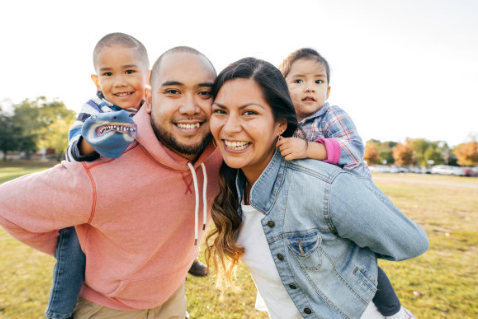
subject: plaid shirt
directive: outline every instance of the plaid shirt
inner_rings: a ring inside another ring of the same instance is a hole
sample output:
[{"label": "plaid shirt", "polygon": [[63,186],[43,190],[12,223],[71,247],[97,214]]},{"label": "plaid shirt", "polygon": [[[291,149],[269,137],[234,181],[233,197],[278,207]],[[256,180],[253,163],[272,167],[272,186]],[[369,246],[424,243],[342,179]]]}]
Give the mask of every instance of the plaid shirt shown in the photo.
[{"label": "plaid shirt", "polygon": [[354,123],[347,113],[337,106],[330,106],[327,101],[316,113],[304,119],[299,123],[305,134],[305,136],[298,130],[295,135],[298,137],[305,138],[309,141],[315,141],[319,138],[332,138],[339,142],[341,153],[337,165],[346,170],[352,171],[361,176],[371,179],[371,174],[367,165],[363,160],[364,152],[364,146],[361,138],[358,133]]}]

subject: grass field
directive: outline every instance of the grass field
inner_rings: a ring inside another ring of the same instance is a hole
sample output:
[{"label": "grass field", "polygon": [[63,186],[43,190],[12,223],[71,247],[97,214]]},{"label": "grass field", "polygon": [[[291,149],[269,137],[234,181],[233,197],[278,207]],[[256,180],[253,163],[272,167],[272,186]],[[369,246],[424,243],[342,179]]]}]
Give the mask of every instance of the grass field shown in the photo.
[{"label": "grass field", "polygon": [[[428,232],[431,248],[427,253],[413,260],[401,262],[379,262],[390,278],[403,304],[415,313],[418,319],[446,318],[455,319],[478,318],[478,204],[478,187],[478,178],[377,174],[376,184],[387,194],[402,211],[425,228]],[[47,305],[53,259],[21,244],[0,229],[0,318],[16,319],[43,318],[43,313]],[[189,278],[187,282],[188,308],[192,318],[216,319],[257,318],[268,318],[265,314],[257,312],[254,308],[255,290],[253,283],[245,268],[241,265],[237,274],[237,281],[240,291],[228,291],[221,300],[218,291],[214,289],[214,279],[212,275],[205,279]],[[0,171],[0,182],[20,175],[43,169],[26,167],[12,168],[2,167]],[[436,186],[428,181],[437,181]],[[461,183],[472,187],[459,186]]]}]

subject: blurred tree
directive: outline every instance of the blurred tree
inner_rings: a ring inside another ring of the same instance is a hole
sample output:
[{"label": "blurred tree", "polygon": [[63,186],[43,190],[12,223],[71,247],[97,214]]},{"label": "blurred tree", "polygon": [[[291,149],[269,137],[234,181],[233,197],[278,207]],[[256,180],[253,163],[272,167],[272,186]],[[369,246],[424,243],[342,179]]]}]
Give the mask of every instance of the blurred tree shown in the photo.
[{"label": "blurred tree", "polygon": [[474,166],[478,165],[478,142],[476,141],[472,141],[472,142],[460,144],[454,148],[453,153],[456,155],[457,159],[457,163],[461,166]]},{"label": "blurred tree", "polygon": [[[424,165],[438,165],[446,163],[445,162],[443,155],[443,149],[440,148],[440,145],[444,145],[447,143],[445,143],[437,141],[435,142],[431,142],[428,147],[424,154],[424,160],[426,164]],[[432,162],[434,163],[430,164],[430,161],[434,161]]]},{"label": "blurred tree", "polygon": [[393,157],[397,165],[407,166],[412,164],[414,161],[414,152],[412,148],[412,144],[411,140],[407,140],[407,144],[397,143],[397,144],[393,149]]},{"label": "blurred tree", "polygon": [[413,149],[415,159],[415,163],[421,166],[425,166],[427,165],[427,161],[425,158],[425,153],[429,147],[430,146],[430,142],[424,139],[414,139],[410,140],[407,140],[407,145]]},{"label": "blurred tree", "polygon": [[43,139],[40,144],[42,147],[49,148],[54,150],[57,156],[57,160],[61,160],[68,146],[68,135],[69,129],[73,123],[75,119],[74,115],[71,119],[56,119],[47,127],[46,132]]},{"label": "blurred tree", "polygon": [[7,157],[7,153],[11,151],[18,151],[20,148],[20,142],[19,137],[21,134],[21,128],[15,125],[13,121],[13,116],[0,112],[0,149],[3,153],[3,160],[5,161]]},{"label": "blurred tree", "polygon": [[378,163],[379,157],[377,144],[372,140],[370,140],[366,143],[364,155],[364,160],[370,165],[374,165]]},{"label": "blurred tree", "polygon": [[19,104],[14,105],[14,110],[13,121],[14,125],[21,128],[20,132],[18,132],[19,148],[18,150],[25,152],[27,159],[30,157],[30,154],[35,152],[39,149],[38,144],[40,140],[40,135],[41,125],[38,120],[39,114],[38,99],[34,101],[30,101],[29,99],[26,99]]},{"label": "blurred tree", "polygon": [[[56,150],[60,147],[54,140],[63,138],[66,144],[62,152],[57,152],[57,155],[61,155],[65,151],[68,141],[68,131],[64,132],[64,125],[71,125],[75,118],[76,113],[74,111],[67,109],[63,102],[55,100],[49,101],[44,96],[33,100],[26,99],[19,104],[15,106],[13,120],[16,126],[22,127],[21,133],[19,138],[20,150],[26,153],[28,159],[30,154],[36,151],[42,147],[52,148]],[[64,122],[55,124],[53,123],[60,120]],[[59,135],[54,137],[50,135]]]},{"label": "blurred tree", "polygon": [[393,149],[384,149],[379,152],[379,162],[383,164],[394,164],[395,162],[394,158],[393,157]]}]

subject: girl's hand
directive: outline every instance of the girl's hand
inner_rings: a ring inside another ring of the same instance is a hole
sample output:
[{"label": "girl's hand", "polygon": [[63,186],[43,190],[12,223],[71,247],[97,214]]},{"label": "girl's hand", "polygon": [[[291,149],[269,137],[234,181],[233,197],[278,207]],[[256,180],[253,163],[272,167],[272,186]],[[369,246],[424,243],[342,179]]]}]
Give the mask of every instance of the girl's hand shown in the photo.
[{"label": "girl's hand", "polygon": [[285,160],[288,161],[295,159],[299,159],[308,158],[307,154],[308,144],[305,140],[298,138],[293,137],[289,138],[278,137],[280,138],[276,144],[276,148],[279,148],[280,151]]}]

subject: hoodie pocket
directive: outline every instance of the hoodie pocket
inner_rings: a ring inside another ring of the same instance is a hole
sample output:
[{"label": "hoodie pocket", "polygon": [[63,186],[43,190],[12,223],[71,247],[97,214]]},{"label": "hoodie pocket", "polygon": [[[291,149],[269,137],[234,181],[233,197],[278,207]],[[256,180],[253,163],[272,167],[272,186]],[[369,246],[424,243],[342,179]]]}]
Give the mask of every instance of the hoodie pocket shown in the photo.
[{"label": "hoodie pocket", "polygon": [[297,233],[289,237],[288,238],[288,247],[291,252],[295,260],[299,263],[302,268],[309,270],[319,270],[321,266],[322,262],[320,246],[321,242],[321,237],[319,231],[309,231],[302,233]]}]

